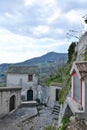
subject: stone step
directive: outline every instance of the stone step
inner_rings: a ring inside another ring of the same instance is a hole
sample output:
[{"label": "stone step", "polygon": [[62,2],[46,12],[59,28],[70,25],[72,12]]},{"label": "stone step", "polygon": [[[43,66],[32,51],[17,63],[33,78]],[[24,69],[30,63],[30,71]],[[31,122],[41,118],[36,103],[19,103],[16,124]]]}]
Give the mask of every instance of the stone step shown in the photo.
[{"label": "stone step", "polygon": [[60,110],[60,108],[54,107],[53,110],[55,109],[56,110]]},{"label": "stone step", "polygon": [[57,115],[59,115],[60,110],[60,106],[58,105],[54,105],[54,107],[52,113],[52,114]]},{"label": "stone step", "polygon": [[54,108],[52,112],[56,112],[59,113],[60,111],[61,110],[56,110]]},{"label": "stone step", "polygon": [[59,115],[52,114],[54,116],[52,117],[58,120],[59,116]]},{"label": "stone step", "polygon": [[36,101],[27,101],[25,102],[21,102],[21,106],[19,107],[36,107],[37,104]]},{"label": "stone step", "polygon": [[60,106],[58,105],[54,105],[54,107],[60,108]]},{"label": "stone step", "polygon": [[57,112],[53,111],[52,114],[59,115],[59,112]]}]

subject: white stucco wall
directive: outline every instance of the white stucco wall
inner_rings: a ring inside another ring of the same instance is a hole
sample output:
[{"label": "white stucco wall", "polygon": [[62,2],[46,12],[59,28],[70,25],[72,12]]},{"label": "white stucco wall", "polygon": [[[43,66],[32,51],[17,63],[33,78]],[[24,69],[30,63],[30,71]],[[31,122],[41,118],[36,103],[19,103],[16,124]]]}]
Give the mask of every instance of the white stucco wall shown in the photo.
[{"label": "white stucco wall", "polygon": [[33,91],[33,99],[34,101],[37,97],[37,93],[38,79],[38,75],[37,77],[34,73],[33,76],[33,80],[32,81],[28,81],[28,74],[7,74],[7,87],[12,87],[10,86],[17,87],[19,86],[22,87],[22,91],[21,94],[25,96],[25,100],[27,100],[27,91],[30,89],[34,90]]},{"label": "white stucco wall", "polygon": [[36,77],[34,73],[33,77],[33,81],[28,81],[28,74],[7,74],[7,87],[13,86],[14,87],[18,87],[18,86],[22,87],[22,89],[29,85],[30,86],[37,85],[38,81],[37,75]]},{"label": "white stucco wall", "polygon": [[50,86],[50,93],[49,106],[52,107],[54,106],[54,102],[56,101],[56,90],[60,90],[61,88],[62,87]]}]

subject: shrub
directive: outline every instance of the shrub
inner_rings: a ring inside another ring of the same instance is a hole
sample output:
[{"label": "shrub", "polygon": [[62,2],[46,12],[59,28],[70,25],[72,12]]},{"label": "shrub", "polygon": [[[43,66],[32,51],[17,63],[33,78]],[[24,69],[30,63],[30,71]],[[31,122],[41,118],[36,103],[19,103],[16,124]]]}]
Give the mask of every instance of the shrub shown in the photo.
[{"label": "shrub", "polygon": [[67,127],[70,121],[69,118],[64,118],[62,121],[63,125],[62,123],[62,126],[60,130],[65,130]]},{"label": "shrub", "polygon": [[40,103],[40,99],[37,98],[36,101],[38,103]]},{"label": "shrub", "polygon": [[52,126],[50,126],[45,129],[47,130],[57,130],[57,128]]}]

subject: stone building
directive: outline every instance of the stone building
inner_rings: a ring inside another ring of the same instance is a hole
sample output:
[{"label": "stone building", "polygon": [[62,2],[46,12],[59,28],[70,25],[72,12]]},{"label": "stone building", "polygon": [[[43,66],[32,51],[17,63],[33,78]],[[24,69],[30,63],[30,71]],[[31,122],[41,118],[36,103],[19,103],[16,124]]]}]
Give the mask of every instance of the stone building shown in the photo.
[{"label": "stone building", "polygon": [[10,87],[0,87],[0,117],[2,117],[9,113],[10,112],[16,109],[20,106],[21,102],[21,88],[19,87],[16,88],[12,87],[8,88]]},{"label": "stone building", "polygon": [[77,59],[75,60],[79,61],[83,61],[82,60],[84,61],[84,54],[86,49],[87,51],[87,32],[85,32],[80,38],[78,43],[75,49],[75,50],[77,53]]},{"label": "stone building", "polygon": [[55,102],[58,101],[59,101],[59,92],[62,88],[62,84],[60,83],[52,82],[50,85],[50,91],[49,104],[50,107],[53,107]]},{"label": "stone building", "polygon": [[7,75],[7,87],[14,86],[12,87],[16,87],[20,86],[22,88],[21,95],[23,101],[31,101],[37,99],[38,91],[37,92],[38,82],[38,74],[39,70],[38,72],[38,67],[34,66],[30,67],[32,66],[11,66],[8,68]]},{"label": "stone building", "polygon": [[87,61],[82,61],[84,62],[74,62],[74,63],[73,65],[70,73],[72,77],[72,83],[71,94],[68,98],[67,96],[67,103],[72,111],[73,113],[76,117],[77,118],[87,119]]}]

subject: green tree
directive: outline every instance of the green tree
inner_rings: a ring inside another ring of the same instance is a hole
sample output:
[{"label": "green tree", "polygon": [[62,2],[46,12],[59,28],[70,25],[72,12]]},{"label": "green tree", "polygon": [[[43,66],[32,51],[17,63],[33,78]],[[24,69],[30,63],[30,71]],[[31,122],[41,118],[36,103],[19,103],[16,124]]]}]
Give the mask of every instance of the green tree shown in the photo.
[{"label": "green tree", "polygon": [[68,62],[69,64],[72,60],[74,52],[75,52],[76,42],[72,42],[69,47],[68,52]]}]

